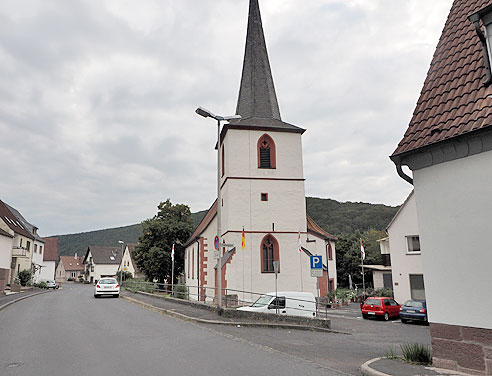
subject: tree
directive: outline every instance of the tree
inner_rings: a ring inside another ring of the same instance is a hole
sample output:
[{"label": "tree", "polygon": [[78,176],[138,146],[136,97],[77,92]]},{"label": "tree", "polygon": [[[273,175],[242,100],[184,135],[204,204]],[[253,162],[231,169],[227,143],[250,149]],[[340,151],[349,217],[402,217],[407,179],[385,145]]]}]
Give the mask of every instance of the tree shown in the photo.
[{"label": "tree", "polygon": [[[381,264],[381,256],[378,240],[387,236],[384,231],[371,229],[363,234],[357,231],[352,234],[339,236],[336,246],[336,255],[338,282],[340,286],[349,287],[349,275],[351,275],[353,283],[362,284],[362,278],[360,241],[362,238],[366,256],[363,264]],[[372,281],[372,272],[369,270],[365,270],[365,278],[366,282]]]},{"label": "tree", "polygon": [[175,245],[175,278],[184,271],[184,244],[191,234],[193,229],[193,221],[191,215],[190,209],[187,205],[181,204],[173,205],[168,198],[165,202],[161,202],[158,206],[158,212],[152,219],[148,219],[142,222],[142,228],[143,232],[139,239],[139,244],[136,248],[135,257],[135,261],[139,268],[146,276],[148,280],[152,280],[156,279],[162,284],[166,278],[170,282],[171,276],[171,253],[173,242]]}]

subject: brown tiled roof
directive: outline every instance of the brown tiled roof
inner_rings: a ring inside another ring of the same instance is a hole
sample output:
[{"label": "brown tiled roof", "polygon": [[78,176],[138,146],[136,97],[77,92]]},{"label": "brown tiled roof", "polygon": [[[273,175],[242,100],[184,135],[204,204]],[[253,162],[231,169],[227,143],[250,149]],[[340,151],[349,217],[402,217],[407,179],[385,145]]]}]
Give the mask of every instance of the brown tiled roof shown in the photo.
[{"label": "brown tiled roof", "polygon": [[419,99],[408,128],[393,155],[394,156],[460,136],[492,125],[492,99],[487,97],[492,91],[491,87],[484,86],[486,75],[485,61],[481,43],[472,23],[467,17],[492,3],[490,0],[455,0],[453,4],[438,44]]},{"label": "brown tiled roof", "polygon": [[60,260],[63,264],[65,271],[83,271],[85,268],[83,262],[83,257],[79,257],[75,258],[74,256],[60,256]]},{"label": "brown tiled roof", "polygon": [[57,261],[58,259],[58,238],[44,238],[45,244],[45,246],[43,258],[44,261]]},{"label": "brown tiled roof", "polygon": [[92,258],[94,264],[121,264],[122,257],[121,248],[119,247],[94,246],[93,246],[90,246],[85,256],[84,261],[87,257],[89,251],[91,252]]},{"label": "brown tiled roof", "polygon": [[[202,220],[192,234],[185,244],[185,247],[189,246],[195,239],[199,237],[202,232],[206,229],[217,213],[217,199],[210,208]],[[311,231],[324,238],[335,240],[337,240],[336,236],[330,234],[323,229],[308,215],[306,215],[307,219],[307,227],[308,231]]]},{"label": "brown tiled roof", "polygon": [[307,219],[307,229],[308,231],[313,232],[321,236],[321,237],[333,240],[337,240],[337,237],[327,232],[320,226],[308,215],[306,215]]},{"label": "brown tiled roof", "polygon": [[206,228],[213,219],[217,213],[217,200],[215,200],[215,201],[209,209],[208,211],[194,231],[188,240],[186,241],[185,246],[186,247],[194,241]]},{"label": "brown tiled roof", "polygon": [[15,216],[9,209],[7,205],[2,201],[0,199],[0,216],[5,223],[6,223],[8,227],[16,233],[34,240],[34,237]]}]

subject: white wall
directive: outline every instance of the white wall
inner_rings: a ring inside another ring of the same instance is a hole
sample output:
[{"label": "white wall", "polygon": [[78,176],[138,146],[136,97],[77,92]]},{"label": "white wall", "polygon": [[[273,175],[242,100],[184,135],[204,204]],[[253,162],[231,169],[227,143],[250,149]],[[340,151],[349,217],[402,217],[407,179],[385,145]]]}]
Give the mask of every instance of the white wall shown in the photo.
[{"label": "white wall", "polygon": [[11,254],[13,242],[13,238],[8,237],[6,236],[0,235],[0,269],[10,269],[11,263]]},{"label": "white wall", "polygon": [[[36,240],[34,240],[34,245],[31,246],[32,254],[32,263],[36,265],[36,269],[43,265],[43,255],[40,251],[40,246],[44,254],[44,243]],[[33,278],[33,282],[37,283],[41,282],[41,272],[43,268],[40,268],[34,273]]]},{"label": "white wall", "polygon": [[[40,278],[41,281],[51,280],[55,279],[55,266],[56,262],[54,261],[43,261],[43,266],[45,266],[41,269]],[[44,251],[44,246],[43,249]]]},{"label": "white wall", "polygon": [[[492,206],[492,151],[483,153],[421,169],[413,172],[421,242],[427,299],[429,306],[429,318],[431,322],[492,329],[492,301],[490,293],[492,282],[491,220]],[[463,304],[472,308],[466,309],[456,309]]]},{"label": "white wall", "polygon": [[130,252],[128,246],[126,246],[124,252],[122,259],[122,261],[119,267],[119,270],[123,270],[123,271],[131,273],[134,278],[135,274],[135,271],[131,258]]},{"label": "white wall", "polygon": [[[392,275],[395,301],[402,303],[411,298],[410,283],[410,274],[423,274],[422,257],[420,252],[415,252],[409,253],[407,245],[407,236],[420,235],[417,216],[417,208],[415,200],[415,194],[411,194],[400,210],[388,229],[387,230],[389,237],[389,242],[391,253],[391,257]],[[422,254],[426,252],[427,247],[421,243]],[[427,288],[426,277],[424,274],[424,283]]]}]

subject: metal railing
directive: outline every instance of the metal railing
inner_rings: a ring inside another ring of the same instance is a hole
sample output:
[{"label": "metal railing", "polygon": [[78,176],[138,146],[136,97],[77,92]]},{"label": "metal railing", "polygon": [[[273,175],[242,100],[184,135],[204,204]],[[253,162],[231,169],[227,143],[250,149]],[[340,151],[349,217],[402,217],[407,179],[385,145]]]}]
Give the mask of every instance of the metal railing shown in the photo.
[{"label": "metal railing", "polygon": [[[218,288],[205,286],[189,286],[181,284],[173,284],[129,280],[122,283],[122,287],[127,288],[131,291],[140,291],[152,293],[160,293],[181,299],[205,303],[213,306],[217,306],[217,292]],[[222,304],[224,308],[237,308],[246,306],[250,306],[257,301],[260,296],[277,297],[274,295],[269,295],[264,293],[241,290],[226,288],[222,288]],[[327,298],[315,299],[315,313],[317,318],[328,318],[328,308],[332,306]],[[278,311],[281,315],[281,311],[286,309],[294,311],[298,311],[313,312],[312,309],[288,306],[287,307],[274,305],[272,309],[274,312]],[[290,300],[299,303],[313,303],[312,301],[289,297]],[[279,298],[283,295],[277,295]]]}]

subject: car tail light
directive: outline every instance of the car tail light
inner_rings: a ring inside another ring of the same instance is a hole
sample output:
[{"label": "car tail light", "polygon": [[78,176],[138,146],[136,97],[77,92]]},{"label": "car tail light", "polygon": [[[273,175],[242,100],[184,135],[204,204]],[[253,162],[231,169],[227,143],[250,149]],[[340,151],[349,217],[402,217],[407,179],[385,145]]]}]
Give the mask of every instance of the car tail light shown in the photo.
[{"label": "car tail light", "polygon": [[422,313],[426,313],[426,309],[420,309],[419,312]]},{"label": "car tail light", "polygon": [[100,288],[100,285],[98,283],[96,287],[99,288]]},{"label": "car tail light", "polygon": [[400,311],[403,311],[403,309],[404,308],[400,307]]},{"label": "car tail light", "polygon": [[119,286],[119,284],[117,284],[116,287],[117,289]]}]

